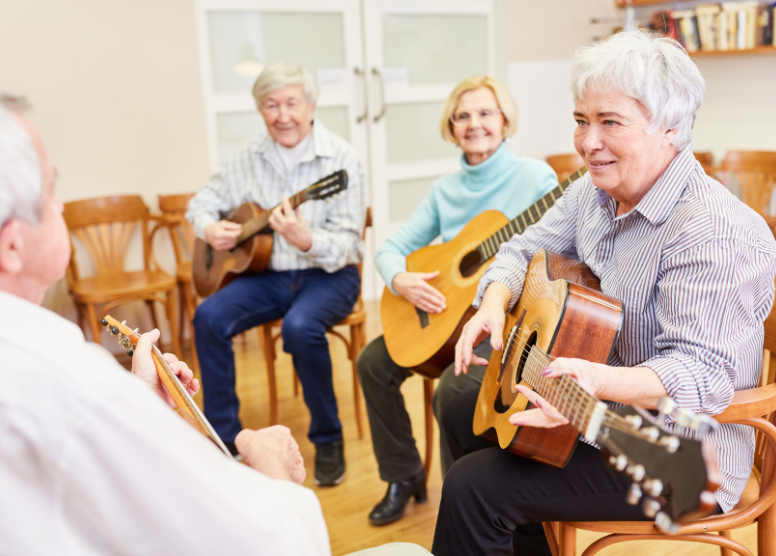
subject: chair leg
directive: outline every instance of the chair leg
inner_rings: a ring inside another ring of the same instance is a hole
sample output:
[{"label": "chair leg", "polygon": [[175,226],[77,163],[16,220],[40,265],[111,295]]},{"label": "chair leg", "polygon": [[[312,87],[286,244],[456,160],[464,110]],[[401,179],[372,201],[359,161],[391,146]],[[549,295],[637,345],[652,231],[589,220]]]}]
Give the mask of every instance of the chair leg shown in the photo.
[{"label": "chair leg", "polygon": [[363,428],[361,406],[361,389],[358,375],[356,362],[357,356],[360,350],[360,342],[361,334],[359,328],[363,325],[357,324],[351,326],[350,334],[351,340],[348,345],[349,355],[352,367],[353,383],[354,408],[359,439],[363,439]]},{"label": "chair leg", "polygon": [[[722,556],[733,556],[733,552],[729,549],[725,547],[720,547],[721,555]],[[726,530],[724,531],[719,531],[719,535],[728,539],[732,539],[732,535],[730,531]]]},{"label": "chair leg", "polygon": [[757,518],[757,538],[758,548],[757,553],[761,555],[772,554],[776,554],[776,506],[773,505]]},{"label": "chair leg", "polygon": [[173,288],[168,291],[166,296],[167,300],[167,315],[172,345],[172,350],[176,357],[181,357],[181,349],[180,338],[178,334],[177,326],[176,295],[175,288]]},{"label": "chair leg", "polygon": [[424,398],[425,428],[425,444],[426,442],[425,452],[424,469],[427,482],[430,475],[433,452],[434,432],[434,428],[432,403],[434,390],[434,383],[433,379],[423,378]]},{"label": "chair leg", "polygon": [[558,540],[559,522],[543,522],[542,524],[552,555],[553,556],[559,556],[559,545]]},{"label": "chair leg", "polygon": [[84,323],[84,314],[83,316],[84,309],[83,305],[75,301],[75,305],[76,311],[78,324],[85,336],[86,329]]},{"label": "chair leg", "polygon": [[565,523],[560,522],[559,527],[558,543],[559,545],[559,556],[576,556],[576,529]]},{"label": "chair leg", "polygon": [[274,342],[272,336],[272,331],[270,325],[259,325],[259,339],[262,344],[267,370],[269,395],[270,397],[270,426],[277,424],[277,399],[276,380],[274,360],[275,356]]},{"label": "chair leg", "polygon": [[[155,328],[159,329],[159,325],[156,314],[154,303],[152,300],[149,299],[145,301],[145,302],[150,312],[154,328]],[[169,317],[169,312],[168,315]]]},{"label": "chair leg", "polygon": [[102,328],[98,321],[95,306],[92,304],[86,304],[85,307],[86,307],[87,317],[88,324],[92,334],[92,341],[97,344],[101,345],[101,338]]},{"label": "chair leg", "polygon": [[179,330],[179,342],[182,346],[184,342],[184,332],[187,328],[184,324],[188,310],[188,306],[185,300],[185,290],[186,284],[178,282],[177,290],[178,288],[179,316],[178,322]]}]

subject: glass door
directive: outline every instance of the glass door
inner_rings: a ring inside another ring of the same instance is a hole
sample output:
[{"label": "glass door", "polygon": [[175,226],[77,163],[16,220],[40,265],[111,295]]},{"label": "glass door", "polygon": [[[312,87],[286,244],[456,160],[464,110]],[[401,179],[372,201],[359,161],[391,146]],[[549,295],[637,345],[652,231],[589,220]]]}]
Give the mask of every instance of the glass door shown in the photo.
[{"label": "glass door", "polygon": [[[441,139],[439,122],[444,102],[457,83],[467,76],[477,73],[495,74],[495,35],[493,0],[364,0],[365,41],[370,93],[369,127],[373,217],[377,247],[403,224],[430,190],[431,183],[440,176],[460,169],[460,150]],[[379,291],[383,285],[377,276]]]}]

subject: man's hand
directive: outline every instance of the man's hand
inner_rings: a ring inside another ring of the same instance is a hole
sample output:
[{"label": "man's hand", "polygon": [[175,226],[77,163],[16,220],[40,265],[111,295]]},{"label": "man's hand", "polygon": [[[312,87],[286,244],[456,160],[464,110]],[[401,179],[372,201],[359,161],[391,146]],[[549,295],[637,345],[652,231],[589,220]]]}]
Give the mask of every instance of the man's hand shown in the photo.
[{"label": "man's hand", "polygon": [[313,239],[312,233],[308,224],[298,208],[292,209],[288,198],[284,197],[282,203],[272,211],[269,220],[269,224],[272,229],[282,235],[290,244],[304,252],[307,251],[312,247]]},{"label": "man's hand", "polygon": [[477,356],[472,352],[474,348],[490,333],[493,350],[503,350],[503,342],[502,338],[505,320],[506,308],[511,297],[511,292],[506,285],[493,281],[488,287],[479,309],[475,315],[465,324],[455,348],[455,366],[454,371],[456,376],[467,372],[470,364],[481,366],[488,366],[488,360]]},{"label": "man's hand", "polygon": [[440,313],[446,309],[446,297],[438,290],[426,282],[435,279],[439,274],[439,270],[431,273],[426,273],[408,272],[397,274],[394,278],[392,284],[395,291],[400,295],[409,301],[416,307],[429,313]]},{"label": "man's hand", "polygon": [[232,249],[236,245],[237,239],[242,231],[242,225],[237,223],[232,222],[224,220],[208,225],[205,230],[205,240],[217,251]]},{"label": "man's hand", "polygon": [[247,464],[256,470],[272,478],[292,481],[298,484],[302,484],[306,476],[303,459],[300,453],[298,445],[291,434],[289,429],[281,425],[277,425],[255,431],[245,429],[240,432],[235,439],[235,444]]},{"label": "man's hand", "polygon": [[[147,383],[170,407],[175,407],[174,402],[160,380],[151,353],[152,344],[159,340],[160,333],[157,328],[147,333],[142,335],[136,346],[132,361],[132,368],[131,372]],[[193,373],[184,361],[179,361],[174,354],[166,353],[162,357],[190,395],[194,396],[200,389],[199,381],[193,378]]]}]

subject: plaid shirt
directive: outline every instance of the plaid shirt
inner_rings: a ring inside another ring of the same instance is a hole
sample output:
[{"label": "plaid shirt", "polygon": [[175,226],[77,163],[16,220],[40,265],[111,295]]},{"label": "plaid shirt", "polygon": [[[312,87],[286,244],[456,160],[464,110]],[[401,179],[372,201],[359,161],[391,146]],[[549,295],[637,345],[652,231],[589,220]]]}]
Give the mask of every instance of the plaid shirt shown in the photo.
[{"label": "plaid shirt", "polygon": [[[761,372],[764,333],[763,322],[773,306],[776,269],[776,241],[762,218],[727,191],[720,183],[707,176],[694,158],[691,145],[682,151],[632,211],[616,217],[616,203],[605,191],[595,188],[589,174],[575,182],[537,224],[502,245],[493,264],[482,278],[474,305],[478,307],[487,286],[494,281],[507,285],[512,293],[510,308],[514,306],[520,294],[529,260],[540,247],[581,261],[599,277],[603,292],[624,302],[625,312],[621,332],[608,365],[653,368],[677,406],[713,416],[727,409],[734,392],[756,387]],[[737,503],[751,473],[754,453],[754,434],[750,426],[722,424],[714,436],[723,483],[716,495],[721,508],[727,512]],[[674,428],[669,416],[667,428]]]},{"label": "plaid shirt", "polygon": [[248,142],[189,202],[186,217],[192,224],[198,237],[204,239],[205,227],[226,216],[243,203],[252,202],[267,210],[281,203],[283,197],[289,197],[337,170],[346,169],[349,179],[348,186],[339,198],[327,201],[309,201],[299,206],[300,210],[312,230],[313,244],[308,251],[302,252],[276,232],[269,268],[276,271],[322,268],[328,272],[334,272],[349,264],[357,264],[363,259],[363,243],[361,239],[366,213],[367,195],[364,169],[351,145],[327,129],[316,119],[314,123],[308,148],[291,171],[287,172],[272,138],[267,134],[258,136]]}]

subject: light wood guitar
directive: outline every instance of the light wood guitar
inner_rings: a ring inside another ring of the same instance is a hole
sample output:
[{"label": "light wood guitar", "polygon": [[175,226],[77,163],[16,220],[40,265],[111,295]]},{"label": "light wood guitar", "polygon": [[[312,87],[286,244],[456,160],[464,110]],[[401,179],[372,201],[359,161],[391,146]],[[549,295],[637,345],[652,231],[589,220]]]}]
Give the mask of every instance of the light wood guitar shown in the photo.
[{"label": "light wood guitar", "polygon": [[[227,219],[243,225],[235,247],[229,250],[216,251],[206,241],[196,238],[192,260],[192,277],[197,294],[202,297],[207,297],[225,286],[242,273],[259,273],[264,271],[269,263],[273,246],[273,232],[268,226],[269,217],[274,209],[265,210],[253,203],[244,203]],[[333,196],[346,189],[348,184],[348,176],[346,170],[339,170],[292,196],[289,200],[291,207],[295,208],[308,200],[323,200]]]},{"label": "light wood guitar", "polygon": [[[152,349],[152,356],[157,372],[164,387],[167,391],[175,404],[177,412],[198,431],[213,442],[225,455],[231,458],[231,454],[212,426],[164,360],[158,348],[154,345]],[[141,334],[109,316],[107,316],[99,321],[110,333],[118,338],[119,342],[127,351],[130,357],[134,352]]]},{"label": "light wood guitar", "polygon": [[528,226],[537,222],[562,195],[569,185],[586,173],[586,167],[582,167],[510,222],[501,212],[493,210],[484,212],[472,219],[454,239],[439,245],[427,246],[412,253],[406,259],[407,272],[440,272],[439,276],[428,282],[446,296],[446,308],[441,314],[431,314],[417,308],[402,296],[395,295],[386,286],[381,301],[381,312],[384,338],[388,352],[395,363],[430,378],[437,378],[454,358],[454,348],[463,327],[475,311],[471,306],[479,281],[502,243],[507,242],[513,235],[523,233]]},{"label": "light wood guitar", "polygon": [[[473,421],[473,433],[487,436],[512,453],[557,467],[566,466],[581,435],[600,446],[608,463],[616,469],[629,475],[635,481],[628,498],[631,503],[638,503],[644,494],[644,509],[649,518],[658,516],[658,525],[668,532],[677,520],[697,519],[709,513],[717,506],[713,494],[718,486],[708,480],[700,441],[681,437],[663,430],[656,424],[676,407],[670,398],[661,399],[659,420],[640,408],[625,407],[616,411],[587,392],[568,374],[558,379],[543,378],[540,373],[556,357],[582,358],[593,362],[606,363],[618,339],[623,313],[623,303],[601,293],[598,278],[582,263],[541,249],[531,260],[519,304],[506,316],[504,351],[493,351],[480,391]],[[553,428],[517,427],[509,423],[509,417],[532,406],[514,387],[519,384],[535,390],[569,420],[569,424]],[[679,422],[702,437],[717,426],[712,419],[682,411]]]}]

